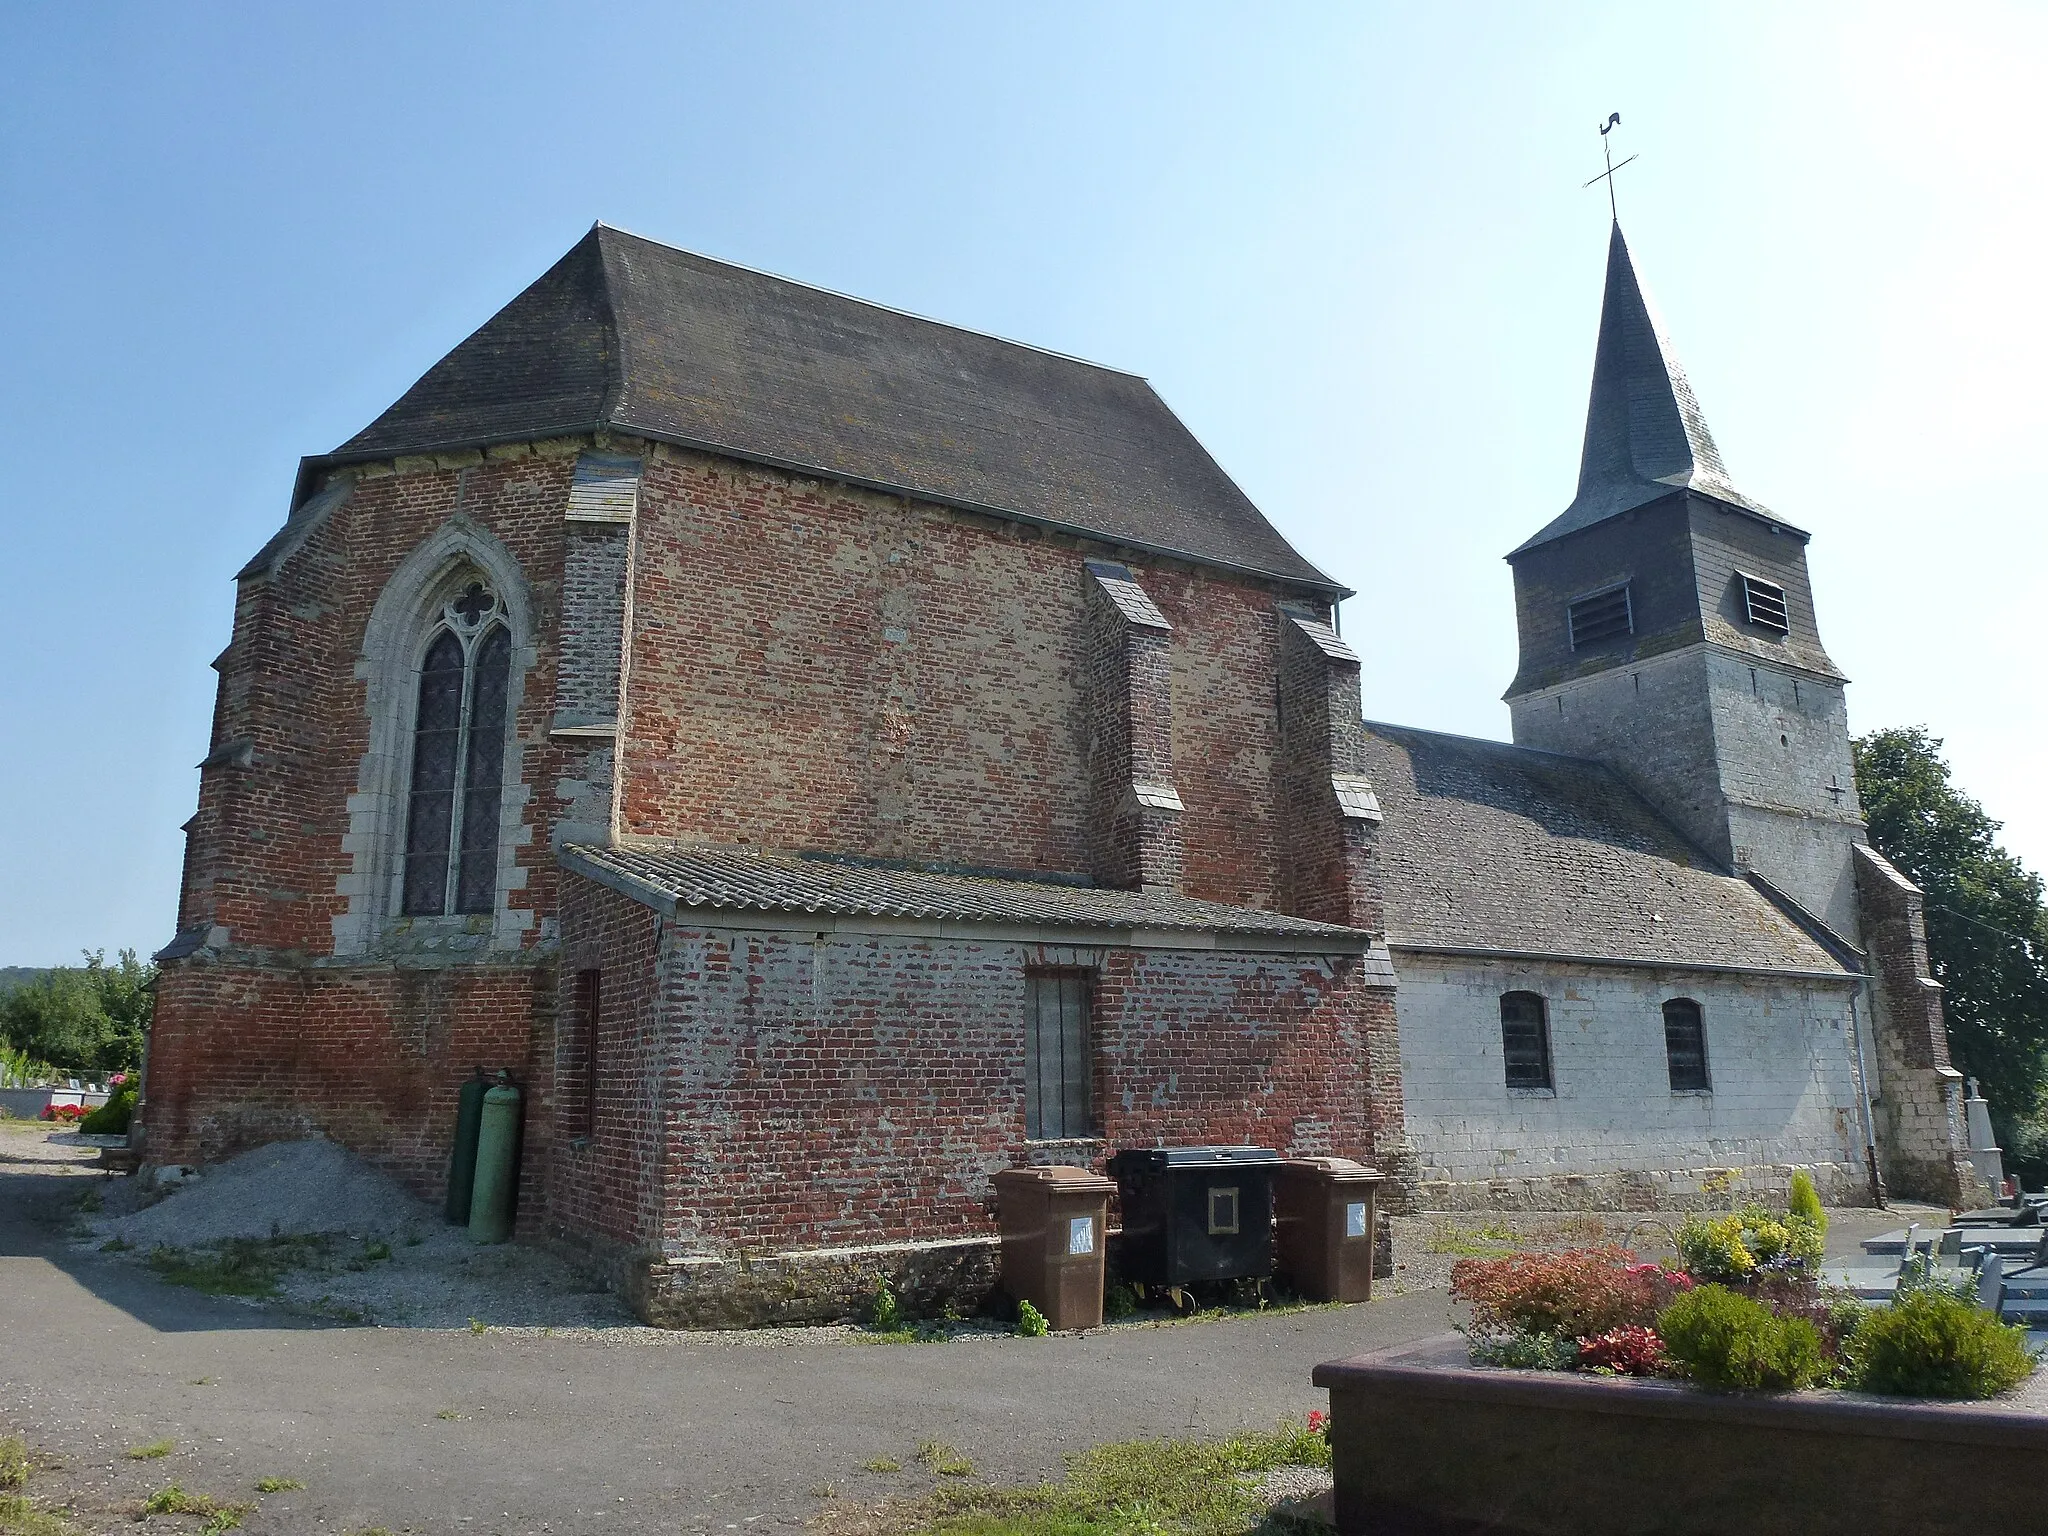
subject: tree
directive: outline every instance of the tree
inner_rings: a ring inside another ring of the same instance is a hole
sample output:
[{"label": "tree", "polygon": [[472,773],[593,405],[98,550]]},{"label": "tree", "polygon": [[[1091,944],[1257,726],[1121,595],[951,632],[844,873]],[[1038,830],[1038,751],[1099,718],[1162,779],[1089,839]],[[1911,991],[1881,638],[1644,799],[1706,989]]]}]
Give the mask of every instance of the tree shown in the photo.
[{"label": "tree", "polygon": [[113,966],[106,963],[104,952],[85,952],[83,966],[54,968],[35,981],[0,995],[0,1033],[8,1045],[70,1073],[100,1075],[137,1068],[153,1003],[154,967],[141,963],[133,950],[122,950]]},{"label": "tree", "polygon": [[1979,1079],[2001,1141],[2016,1162],[2034,1163],[2042,1128],[2035,1123],[2048,1087],[2048,911],[2043,908],[2043,881],[2000,847],[1995,836],[2002,826],[1953,783],[1938,739],[1917,727],[1872,732],[1854,741],[1855,776],[1873,846],[1925,892],[1925,920],[1933,974],[1943,985],[1952,1054],[1959,1069]]}]

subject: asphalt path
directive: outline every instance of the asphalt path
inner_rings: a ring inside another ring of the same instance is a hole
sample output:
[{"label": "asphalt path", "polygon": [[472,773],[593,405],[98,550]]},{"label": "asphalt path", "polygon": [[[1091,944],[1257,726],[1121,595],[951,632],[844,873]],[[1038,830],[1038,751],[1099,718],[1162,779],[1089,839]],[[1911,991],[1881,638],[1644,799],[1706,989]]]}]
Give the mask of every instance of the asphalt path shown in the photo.
[{"label": "asphalt path", "polygon": [[[1089,1335],[1032,1340],[983,1335],[928,1345],[866,1345],[835,1329],[697,1336],[644,1329],[446,1331],[340,1326],[164,1285],[143,1269],[77,1248],[52,1220],[87,1188],[89,1152],[54,1146],[38,1130],[0,1126],[0,1425],[61,1462],[29,1491],[70,1501],[90,1529],[136,1529],[123,1507],[173,1479],[189,1489],[246,1501],[259,1477],[296,1478],[305,1490],[263,1497],[242,1528],[257,1536],[273,1532],[721,1532],[803,1524],[831,1498],[870,1501],[932,1485],[916,1451],[934,1439],[959,1448],[984,1480],[1019,1483],[1057,1475],[1067,1454],[1104,1441],[1151,1435],[1219,1435],[1324,1405],[1309,1376],[1317,1362],[1443,1333],[1451,1317],[1446,1295],[1431,1290],[1357,1306],[1161,1326],[1116,1325]],[[129,1460],[127,1449],[166,1438],[176,1449],[160,1460]],[[901,1473],[870,1473],[866,1463],[898,1460]]]}]

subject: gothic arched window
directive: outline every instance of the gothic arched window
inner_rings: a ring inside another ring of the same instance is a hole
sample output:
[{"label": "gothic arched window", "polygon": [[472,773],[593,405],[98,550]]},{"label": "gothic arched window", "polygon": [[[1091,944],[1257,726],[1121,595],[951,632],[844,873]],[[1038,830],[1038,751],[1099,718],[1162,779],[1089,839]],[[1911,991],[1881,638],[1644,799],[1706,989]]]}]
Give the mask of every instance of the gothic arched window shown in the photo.
[{"label": "gothic arched window", "polygon": [[441,620],[428,639],[421,665],[406,826],[403,911],[407,915],[492,912],[496,900],[498,840],[512,638],[498,597],[481,583],[473,581],[443,608]]}]

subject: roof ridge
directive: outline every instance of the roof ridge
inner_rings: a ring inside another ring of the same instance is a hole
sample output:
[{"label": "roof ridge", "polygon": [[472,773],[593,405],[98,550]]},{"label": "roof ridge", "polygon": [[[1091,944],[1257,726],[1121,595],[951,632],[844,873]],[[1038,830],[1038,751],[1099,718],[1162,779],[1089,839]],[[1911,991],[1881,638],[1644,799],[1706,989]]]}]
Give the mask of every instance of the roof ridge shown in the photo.
[{"label": "roof ridge", "polygon": [[1599,759],[1492,738],[1468,735],[1369,719],[1364,719],[1362,723],[1368,731],[1387,731],[1426,736],[1448,741],[1455,741],[1562,760],[1600,769],[1612,776],[1618,777],[1610,765]]},{"label": "roof ridge", "polygon": [[1149,377],[1131,370],[895,306],[882,303],[760,267],[705,254],[597,220],[592,231],[621,236],[696,261],[741,272],[895,316],[1127,378],[1152,386]]}]

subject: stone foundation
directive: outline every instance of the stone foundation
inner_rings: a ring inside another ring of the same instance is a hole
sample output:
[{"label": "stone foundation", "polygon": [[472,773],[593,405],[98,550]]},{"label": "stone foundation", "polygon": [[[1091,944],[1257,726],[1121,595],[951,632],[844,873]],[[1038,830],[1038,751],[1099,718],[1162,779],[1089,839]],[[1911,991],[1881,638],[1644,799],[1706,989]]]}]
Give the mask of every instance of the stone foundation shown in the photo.
[{"label": "stone foundation", "polygon": [[994,1236],[953,1240],[796,1251],[775,1254],[642,1259],[627,1269],[624,1293],[634,1312],[651,1325],[679,1329],[729,1329],[854,1321],[865,1317],[879,1285],[886,1281],[909,1317],[971,1314],[981,1309],[997,1288],[1001,1246]]},{"label": "stone foundation", "polygon": [[1432,1211],[1508,1210],[1553,1211],[1723,1210],[1747,1200],[1783,1206],[1795,1172],[1806,1171],[1825,1206],[1873,1206],[1867,1169],[1858,1164],[1826,1163],[1803,1165],[1780,1164],[1473,1181],[1422,1180],[1418,1186],[1417,1209]]}]

